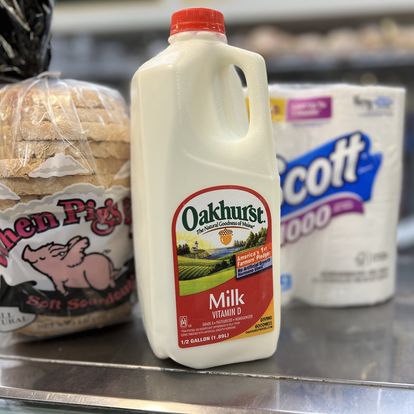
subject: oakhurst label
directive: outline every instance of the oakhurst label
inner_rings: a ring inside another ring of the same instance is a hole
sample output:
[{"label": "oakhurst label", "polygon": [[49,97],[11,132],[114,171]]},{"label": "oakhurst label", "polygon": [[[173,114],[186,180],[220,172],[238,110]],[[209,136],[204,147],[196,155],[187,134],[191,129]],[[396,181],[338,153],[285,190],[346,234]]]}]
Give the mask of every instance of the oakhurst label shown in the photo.
[{"label": "oakhurst label", "polygon": [[176,211],[173,222],[173,231],[178,339],[178,345],[183,348],[218,342],[225,340],[262,334],[274,330],[271,218],[269,209],[265,200],[255,191],[243,187],[231,186],[224,186],[206,189],[187,198]]}]

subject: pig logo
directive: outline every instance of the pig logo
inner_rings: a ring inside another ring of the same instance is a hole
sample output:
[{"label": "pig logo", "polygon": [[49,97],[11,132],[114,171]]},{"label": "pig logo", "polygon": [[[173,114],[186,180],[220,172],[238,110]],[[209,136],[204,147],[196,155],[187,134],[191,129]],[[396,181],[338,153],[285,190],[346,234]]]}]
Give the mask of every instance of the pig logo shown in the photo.
[{"label": "pig logo", "polygon": [[85,254],[85,250],[90,246],[88,237],[75,236],[65,245],[53,243],[46,244],[34,251],[28,244],[24,249],[22,255],[22,259],[27,262],[36,270],[50,278],[54,284],[56,289],[64,295],[68,295],[68,288],[92,288],[98,290],[104,290],[110,287],[115,288],[115,280],[118,274],[111,260],[106,256],[100,253],[93,253]]}]

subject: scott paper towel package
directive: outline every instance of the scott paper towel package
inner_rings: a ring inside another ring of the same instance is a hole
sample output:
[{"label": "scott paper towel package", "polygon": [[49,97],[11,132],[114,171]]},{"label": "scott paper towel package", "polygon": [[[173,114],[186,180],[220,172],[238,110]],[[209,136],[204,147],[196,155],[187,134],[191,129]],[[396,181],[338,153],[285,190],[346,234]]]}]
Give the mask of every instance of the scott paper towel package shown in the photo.
[{"label": "scott paper towel package", "polygon": [[281,230],[282,257],[281,270],[282,293],[285,302],[292,296],[314,305],[327,306],[348,306],[373,304],[390,298],[394,293],[396,258],[396,235],[402,175],[402,144],[405,90],[379,86],[365,87],[341,84],[321,86],[270,86],[271,104],[283,196],[281,208],[282,219]]}]

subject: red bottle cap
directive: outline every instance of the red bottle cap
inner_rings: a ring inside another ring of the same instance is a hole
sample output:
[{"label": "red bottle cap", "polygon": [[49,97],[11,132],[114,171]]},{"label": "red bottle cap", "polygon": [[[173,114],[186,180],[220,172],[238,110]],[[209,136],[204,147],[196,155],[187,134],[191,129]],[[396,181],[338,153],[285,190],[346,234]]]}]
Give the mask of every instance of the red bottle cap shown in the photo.
[{"label": "red bottle cap", "polygon": [[188,31],[210,31],[225,34],[224,15],[220,12],[212,9],[202,8],[187,8],[173,13],[171,20],[170,36],[178,33]]}]

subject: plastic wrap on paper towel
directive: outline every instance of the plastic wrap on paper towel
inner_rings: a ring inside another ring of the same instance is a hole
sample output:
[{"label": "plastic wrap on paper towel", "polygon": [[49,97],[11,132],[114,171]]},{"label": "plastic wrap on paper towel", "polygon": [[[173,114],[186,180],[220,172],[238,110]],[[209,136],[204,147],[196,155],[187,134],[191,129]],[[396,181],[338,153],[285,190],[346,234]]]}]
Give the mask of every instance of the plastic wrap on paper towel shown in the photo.
[{"label": "plastic wrap on paper towel", "polygon": [[50,74],[43,75],[0,88],[0,341],[3,332],[33,337],[49,337],[98,327],[126,320],[130,314],[134,297],[134,288],[129,179],[129,119],[125,102],[116,91],[98,85],[72,80],[64,80]]},{"label": "plastic wrap on paper towel", "polygon": [[0,82],[7,82],[25,79],[36,75],[48,69],[51,56],[50,45],[50,29],[54,2],[51,0],[0,0]]}]

